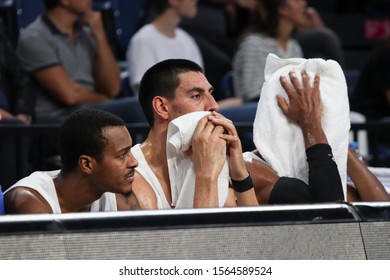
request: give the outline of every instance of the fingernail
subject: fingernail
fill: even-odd
[[[294,77],[296,76],[295,72],[294,71],[290,71],[290,75]]]

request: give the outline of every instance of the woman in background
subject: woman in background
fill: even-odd
[[[233,60],[233,80],[235,96],[241,98],[245,101],[255,101],[260,97],[260,93],[264,80],[264,71],[267,55],[273,53],[281,58],[303,57],[303,53],[299,44],[292,36],[297,26],[305,20],[305,9],[307,4],[306,0],[258,0],[258,5],[256,11],[253,15],[253,24],[243,36]]]

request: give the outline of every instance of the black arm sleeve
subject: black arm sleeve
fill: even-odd
[[[269,204],[286,204],[307,203],[330,202],[339,201],[344,199],[342,185],[336,163],[333,159],[333,155],[330,146],[326,144],[318,144],[311,147],[306,150],[307,159],[309,167],[309,185],[299,179],[286,177],[281,177],[275,184],[271,192],[269,200]]]
[[[332,151],[330,146],[326,144],[318,144],[311,147],[306,150],[307,159],[309,167],[309,190],[315,202],[331,202],[344,200],[344,197],[341,179],[338,170],[337,165],[333,157]]]

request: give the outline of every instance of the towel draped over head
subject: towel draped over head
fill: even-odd
[[[190,158],[185,153],[191,146],[192,140],[198,121],[205,116],[210,114],[210,112],[202,111],[200,112],[195,112],[184,115],[171,121],[168,127],[167,140],[167,157],[172,199],[172,204],[177,208],[193,208],[195,189],[195,179],[196,177],[195,168]],[[226,160],[218,180],[218,195],[219,207],[223,207],[227,199],[229,180],[229,171],[228,160]]]
[[[288,79],[290,71],[294,71],[300,82],[302,69],[306,71],[312,84],[316,73],[320,74],[320,90],[323,107],[322,126],[333,152],[334,158],[337,164],[346,197],[346,167],[350,125],[348,93],[346,82],[343,71],[338,63],[332,60],[295,58],[287,59],[281,59],[273,54],[268,54],[265,69],[265,81],[261,93],[261,97],[259,101],[253,128],[254,144],[264,158],[280,176],[295,177],[308,183],[308,169],[302,132],[298,125],[288,120],[284,115],[277,103],[276,95],[280,94],[288,101],[288,97],[279,80],[281,74]]]

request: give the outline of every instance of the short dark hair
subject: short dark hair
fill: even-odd
[[[44,3],[47,10],[49,10],[55,7],[59,4],[60,0],[44,0]]]
[[[279,20],[278,9],[282,6],[286,5],[287,0],[258,0],[259,5],[256,11],[253,16],[253,22],[252,29],[254,32],[258,32],[263,33],[269,36],[274,37],[276,36],[277,28],[279,24]]]
[[[154,7],[157,14],[160,14],[164,12],[168,7],[169,6],[168,3],[169,0],[153,0]]]
[[[203,73],[203,68],[193,61],[182,59],[169,59],[160,62],[148,69],[141,79],[139,91],[139,101],[145,115],[151,127],[153,127],[154,119],[152,101],[155,96],[162,96],[170,99],[174,99],[175,90],[180,84],[179,74],[190,72],[198,72]]]
[[[124,122],[120,117],[108,112],[95,109],[84,109],[73,112],[70,116],[66,118],[59,131],[58,144],[62,167],[62,172],[68,173],[77,167],[79,158],[82,155],[87,155],[92,157],[99,161],[103,158],[102,152],[107,142],[107,140],[103,134],[104,127],[126,126]]]

